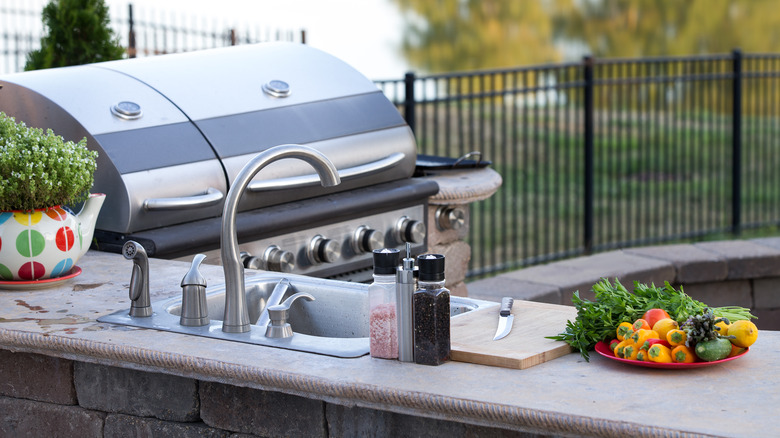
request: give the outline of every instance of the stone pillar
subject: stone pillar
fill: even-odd
[[[471,247],[466,241],[469,232],[470,220],[470,204],[489,198],[497,191],[502,182],[501,175],[489,168],[445,170],[429,171],[426,177],[438,182],[440,190],[437,194],[429,198],[427,240],[428,238],[428,252],[446,255],[446,285],[453,296],[468,296],[465,280],[471,255]]]

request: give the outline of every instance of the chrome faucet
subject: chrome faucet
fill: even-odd
[[[323,154],[309,147],[289,144],[277,146],[260,153],[247,163],[237,176],[227,195],[223,211],[221,233],[221,255],[225,279],[226,297],[222,331],[229,333],[242,333],[250,330],[249,317],[245,294],[244,268],[240,261],[236,227],[236,216],[239,200],[251,180],[262,168],[275,161],[286,158],[296,158],[307,162],[315,169],[319,176],[322,186],[327,187],[338,185],[341,181],[336,168]]]

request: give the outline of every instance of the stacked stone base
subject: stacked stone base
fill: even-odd
[[[418,436],[444,438],[474,436],[497,437],[535,436],[494,428],[413,416],[353,406],[349,407],[287,394],[144,371],[99,365],[34,354],[0,350],[0,436],[71,437],[233,437],[250,436],[273,437],[350,437],[361,436],[382,437]]]

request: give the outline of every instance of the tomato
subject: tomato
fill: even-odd
[[[642,317],[648,324],[652,328],[655,324],[655,323],[662,319],[670,318],[670,315],[663,309],[658,308],[654,308],[646,311]]]

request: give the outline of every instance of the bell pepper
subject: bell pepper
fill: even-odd
[[[633,327],[634,331],[639,331],[637,330],[644,329],[651,330],[652,328],[646,320],[642,318],[638,319],[633,323]]]
[[[678,345],[672,349],[671,354],[673,362],[678,363],[691,363],[696,361],[696,357],[693,351],[688,347],[684,345]]]
[[[747,350],[747,348],[743,347],[739,347],[733,344],[732,343],[732,347],[731,351],[727,357],[733,357],[743,353],[743,352]]]
[[[671,363],[672,361],[671,350],[667,347],[660,344],[656,344],[648,349],[648,356],[651,362],[666,363]]]
[[[633,343],[630,339],[626,339],[617,344],[613,351],[616,357],[623,358],[624,356],[624,348],[629,345],[633,345]]]
[[[623,352],[623,358],[625,359],[632,360],[636,360],[637,358],[638,353],[640,350],[636,344],[629,344],[624,347]]]
[[[687,335],[686,332],[680,329],[675,329],[668,332],[666,337],[671,347],[675,347],[681,345],[685,343],[687,339]]]
[[[633,327],[631,323],[627,322],[623,322],[619,324],[616,330],[616,335],[617,339],[621,341],[624,340],[627,335],[630,336],[631,333],[633,333]]]
[[[659,344],[663,345],[669,348],[671,348],[671,347],[667,340],[658,338],[651,338],[649,339],[648,339],[642,344],[640,348],[647,350],[649,350],[649,349],[652,345]]]
[[[646,349],[639,349],[636,359],[638,361],[649,361],[648,352]]]
[[[609,347],[610,351],[614,351],[616,347],[621,341],[622,340],[614,339],[609,342]]]
[[[630,339],[632,339],[634,343],[641,347],[648,339],[657,339],[658,335],[656,331],[645,329],[640,329],[631,335]]]

